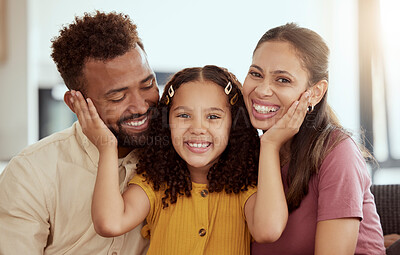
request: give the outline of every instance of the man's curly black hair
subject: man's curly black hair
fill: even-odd
[[[107,13],[97,11],[92,14],[85,13],[83,17],[75,17],[75,22],[67,26],[60,30],[60,35],[52,40],[52,47],[53,51],[51,55],[66,85],[69,89],[78,90],[85,92],[85,80],[83,74],[83,69],[86,61],[90,59],[99,60],[109,60],[119,56],[123,55],[138,45],[144,52],[144,47],[138,34],[136,25],[132,23],[128,15],[113,12]]]
[[[165,195],[162,199],[164,209],[170,204],[176,203],[177,197],[183,195],[190,197],[192,186],[190,174],[185,161],[177,153],[172,144],[168,118],[170,109],[174,99],[168,96],[168,90],[172,85],[175,92],[185,83],[196,81],[208,81],[225,88],[230,81],[233,90],[225,98],[231,106],[232,126],[230,132],[228,145],[218,161],[210,169],[207,176],[209,183],[209,192],[215,192],[238,193],[246,190],[250,186],[255,186],[257,182],[259,149],[259,139],[257,130],[252,127],[243,99],[240,83],[233,74],[220,67],[208,65],[202,68],[186,68],[175,74],[166,85],[161,99],[153,119],[150,123],[149,134],[148,138],[151,142],[140,152],[137,173],[143,175],[156,191],[163,190]]]

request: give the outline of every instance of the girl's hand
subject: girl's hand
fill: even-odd
[[[310,95],[310,91],[305,91],[302,95],[299,101],[295,101],[288,110],[286,114],[261,136],[261,141],[262,143],[266,142],[270,145],[274,145],[279,148],[299,131],[300,127],[304,120],[307,110]]]
[[[93,103],[88,97],[86,102],[81,93],[78,91],[71,90],[72,97],[70,99],[73,106],[73,109],[77,116],[83,132],[88,138],[98,149],[100,151],[103,149],[112,147],[117,146],[117,140],[113,133],[112,133],[99,116],[95,107]]]

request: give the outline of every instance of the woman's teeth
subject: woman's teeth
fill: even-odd
[[[278,111],[279,108],[277,107],[270,106],[266,106],[255,104],[253,104],[253,108],[259,113],[264,114]]]
[[[198,148],[205,148],[209,146],[211,144],[209,143],[189,143],[187,144],[191,147]]]
[[[146,122],[147,118],[147,117],[142,120],[140,121],[130,121],[125,123],[126,125],[131,126],[140,126],[144,124]]]

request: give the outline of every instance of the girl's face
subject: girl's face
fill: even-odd
[[[293,46],[289,42],[275,41],[269,41],[263,43],[254,53],[252,64],[243,85],[243,94],[246,106],[253,126],[258,129],[267,130],[275,124],[287,111],[294,101],[299,99],[301,95],[308,87],[308,73],[303,67],[300,59]]]
[[[223,88],[211,82],[203,81],[195,81],[181,85],[175,92],[169,115],[169,119],[172,143],[176,151],[187,164],[190,171],[202,169],[207,170],[217,161],[227,146],[231,125],[231,113],[226,94],[224,92]]]

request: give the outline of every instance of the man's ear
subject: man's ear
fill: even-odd
[[[321,80],[310,88],[309,91],[311,92],[310,103],[314,106],[320,102],[325,94],[327,90],[328,86],[328,81],[326,80]]]
[[[71,111],[75,113],[74,110],[73,104],[72,104],[71,100],[72,96],[70,91],[66,91],[68,92],[65,92],[64,97],[64,101],[66,104],[71,110]]]

